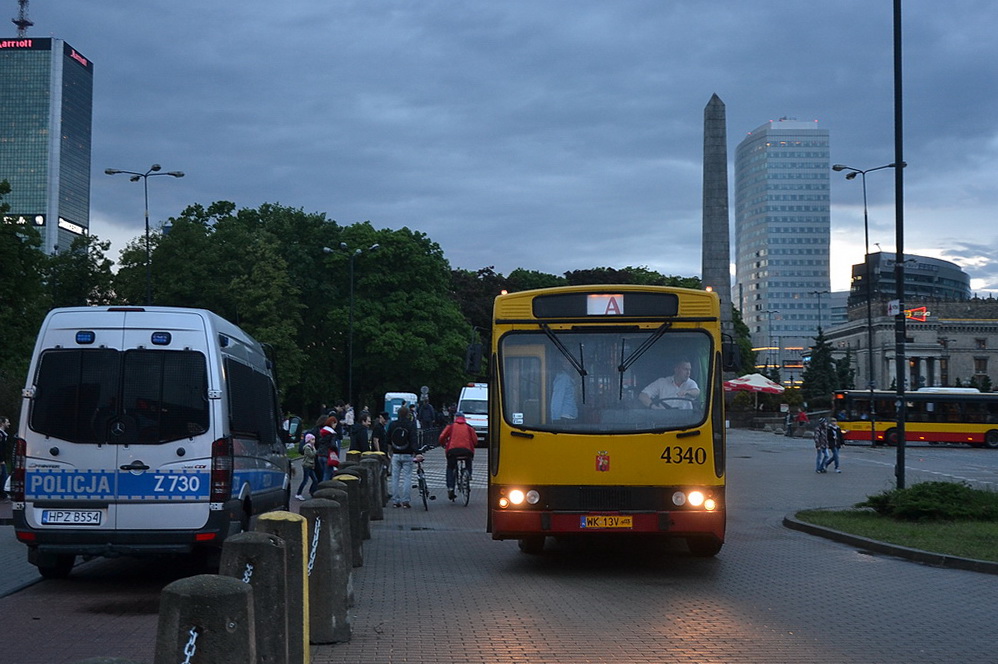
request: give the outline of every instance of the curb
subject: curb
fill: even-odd
[[[896,557],[931,566],[990,574],[998,574],[998,563],[989,561],[964,558],[895,545],[803,522],[788,514],[783,520],[783,525],[790,529],[821,537],[867,550]]]

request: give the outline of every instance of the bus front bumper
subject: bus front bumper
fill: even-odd
[[[725,531],[725,512],[721,510],[711,512],[690,510],[657,512],[559,512],[532,510],[493,510],[491,520],[492,537],[496,540],[522,538],[537,535],[583,535],[592,533],[629,534],[656,534],[679,537],[703,535],[711,535],[723,542]]]

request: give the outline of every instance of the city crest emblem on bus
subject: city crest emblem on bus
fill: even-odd
[[[596,456],[596,471],[601,472],[608,472],[610,469],[610,458],[608,452],[604,451],[599,451]]]

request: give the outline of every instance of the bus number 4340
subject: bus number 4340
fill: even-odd
[[[673,446],[665,448],[660,458],[667,463],[678,464],[696,464],[701,465],[706,463],[707,457],[707,453],[704,448],[700,448]]]

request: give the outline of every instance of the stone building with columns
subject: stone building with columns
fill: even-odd
[[[907,362],[906,389],[928,386],[954,386],[958,383],[965,386],[975,377],[979,380],[987,375],[992,385],[998,386],[998,299],[945,300],[913,297],[904,302],[908,311],[925,306],[924,321],[909,317],[906,321],[905,355]],[[871,364],[873,385],[877,389],[889,389],[896,384],[896,355],[895,318],[887,315],[887,297],[874,298],[872,305],[873,345],[870,351],[866,301],[849,307],[847,322],[827,330],[826,335],[836,359],[850,354],[856,374],[855,385],[856,389],[866,389],[871,379]]]

